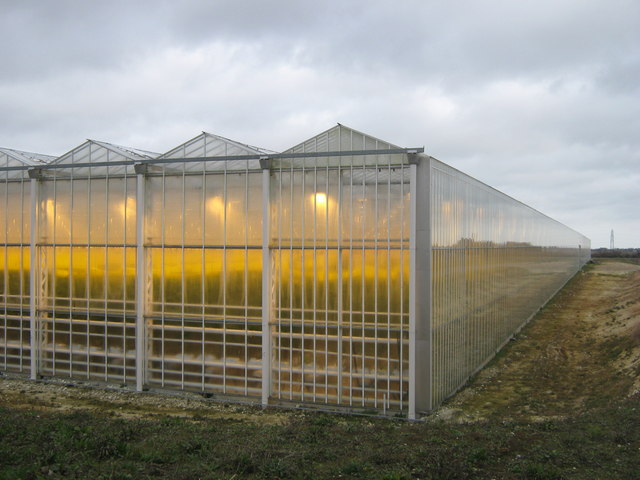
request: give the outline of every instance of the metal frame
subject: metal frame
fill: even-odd
[[[271,277],[271,258],[269,245],[270,235],[270,172],[269,165],[266,165],[262,174],[262,384],[261,401],[264,406],[268,405],[271,395],[272,335],[271,316],[272,304]]]
[[[30,304],[30,332],[31,358],[30,379],[35,380],[38,376],[38,366],[40,354],[39,351],[40,341],[38,315],[37,311],[38,305],[38,286],[39,273],[38,252],[36,245],[37,237],[37,223],[38,185],[38,180],[32,178],[30,181],[30,264],[30,283],[29,287],[31,292],[29,306]]]
[[[282,161],[274,171],[273,226],[277,229],[271,255],[276,262],[274,281],[277,287],[274,325],[277,333],[273,343],[276,349],[274,360],[274,395],[279,401],[316,403],[404,412],[406,408],[404,353],[403,329],[409,326],[402,319],[410,314],[398,301],[400,311],[391,310],[390,297],[400,297],[408,288],[402,280],[391,283],[392,257],[403,259],[404,243],[394,238],[403,231],[390,231],[391,205],[403,213],[404,180],[392,181],[392,172],[408,170],[406,158],[397,162],[387,155],[381,163],[373,156],[355,163],[346,151],[340,163],[304,164],[286,165]],[[345,209],[359,224],[356,230],[352,224],[344,230],[342,223]],[[327,276],[337,269],[339,273],[334,285],[327,283]],[[395,214],[395,222],[410,218],[408,213]],[[335,312],[329,302],[334,291],[337,300]],[[357,277],[344,271],[345,264]],[[322,207],[317,200],[318,193],[322,198]],[[371,206],[362,209],[368,200]],[[311,142],[309,148],[319,148]]]
[[[148,278],[146,272],[147,267],[146,256],[144,246],[144,227],[145,223],[146,183],[143,169],[137,168],[136,174],[136,282],[136,391],[142,391],[145,383],[146,359],[147,348],[146,343],[146,321],[145,316],[147,312],[147,296],[148,290],[147,286]]]
[[[424,147],[416,147],[414,148],[370,149],[364,150],[315,152],[293,153],[283,153],[240,155],[208,156],[185,158],[187,157],[174,157],[107,161],[103,162],[80,162],[72,164],[47,164],[36,167],[26,166],[0,167],[0,171],[30,171],[29,175],[37,178],[45,175],[47,171],[74,168],[81,168],[147,165],[180,164],[237,160],[260,160],[310,158],[358,156],[405,154],[414,154],[424,152]]]
[[[401,413],[414,420],[441,402],[443,382],[456,388],[467,379],[470,369],[459,361],[443,373],[444,350],[454,351],[470,339],[503,336],[514,326],[467,321],[472,314],[450,296],[443,297],[442,275],[464,271],[464,281],[451,283],[451,292],[478,308],[490,295],[478,289],[488,264],[501,264],[492,281],[497,284],[510,280],[504,265],[528,252],[541,262],[549,257],[526,246],[511,247],[508,260],[498,247],[438,244],[441,163],[423,154],[423,149],[379,148],[322,152],[318,137],[296,152],[187,157],[127,158],[106,152],[106,161],[78,162],[72,150],[69,163],[0,167],[5,173],[29,169],[30,203],[30,378],[46,375],[127,383],[134,380],[135,389],[169,388],[252,398],[263,405],[291,402]],[[111,240],[113,205],[116,198],[124,198],[123,241]],[[447,167],[461,184],[455,194],[466,195],[485,189],[489,197],[497,192]],[[135,242],[127,235],[129,180],[135,178]],[[87,227],[70,219],[66,225],[57,220],[66,207],[71,218],[87,209]],[[586,260],[589,244],[581,240],[577,262],[571,257],[571,269],[579,268]],[[487,359],[475,340],[467,363],[480,364]],[[220,211],[207,211],[212,188],[219,188]],[[355,135],[339,131],[338,144],[357,148]],[[249,228],[261,217],[260,242],[250,239]],[[104,221],[104,240],[96,238],[90,227],[97,221]],[[194,215],[202,230],[194,240],[187,218]],[[209,236],[216,227],[212,215],[220,215],[221,240]],[[134,300],[128,294],[132,267],[136,269]],[[109,284],[116,275],[122,284],[113,299]],[[46,216],[53,215],[49,238],[43,238]],[[490,300],[503,310],[508,306],[505,297]],[[188,200],[198,198],[201,210],[193,213]],[[260,185],[260,212],[252,207]],[[168,237],[167,227],[178,228],[178,236]],[[157,220],[160,237],[155,236],[151,220]],[[217,169],[193,168],[200,161]],[[229,213],[234,201],[243,209]],[[400,221],[399,236],[390,226]],[[260,284],[261,295],[250,295]],[[479,228],[475,217],[469,228]],[[94,196],[104,203],[93,206]],[[77,238],[86,227],[86,238]],[[69,275],[59,275],[61,266]]]

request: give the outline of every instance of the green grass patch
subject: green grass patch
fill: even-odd
[[[381,419],[349,418],[337,415],[292,413],[283,425],[262,425],[222,419],[190,419],[171,417],[148,419],[122,419],[81,412],[68,414],[32,412],[0,408],[0,479],[77,478],[115,479],[136,478],[165,478],[180,479],[203,478],[368,478],[391,479],[426,478],[525,478],[538,479],[571,478],[633,478],[640,470],[640,418],[637,398],[624,400],[613,406],[594,410],[566,420],[551,420],[535,423],[489,420],[481,423],[457,425],[435,422],[419,424]]]

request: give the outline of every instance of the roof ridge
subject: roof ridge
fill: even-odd
[[[140,149],[135,148],[98,140],[91,139],[87,139],[87,141],[104,147],[111,150],[115,150],[134,160],[144,159],[144,157],[151,158],[155,158],[159,156],[158,153]],[[135,157],[141,157],[139,158],[133,158]]]

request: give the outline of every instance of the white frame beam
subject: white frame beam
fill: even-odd
[[[146,285],[146,263],[144,243],[145,203],[146,186],[144,168],[136,169],[136,280],[136,352],[135,356],[136,366],[136,391],[142,391],[144,387],[146,377],[145,372],[146,342],[146,327],[145,318],[147,286]]]
[[[272,351],[272,338],[270,321],[271,305],[271,263],[269,243],[270,231],[270,176],[269,161],[263,162],[262,179],[262,406],[268,406],[271,393],[271,373]]]
[[[37,379],[39,372],[39,352],[40,348],[38,317],[37,311],[39,294],[38,287],[38,273],[37,236],[38,217],[37,212],[39,183],[37,179],[31,177],[30,184],[30,274],[29,278],[30,282],[30,341],[31,353],[30,378],[34,380]]]
[[[432,331],[431,327],[432,307],[432,284],[431,257],[432,253],[431,236],[431,158],[425,155],[417,155],[411,160],[410,171],[411,184],[410,201],[410,268],[409,359],[409,405],[408,418],[415,421],[422,413],[431,411],[433,407],[432,398]]]

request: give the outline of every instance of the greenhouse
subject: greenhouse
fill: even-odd
[[[454,393],[590,259],[590,240],[539,212],[425,154],[422,148],[401,148],[339,124],[283,152],[273,152],[205,132],[163,154],[89,140],[58,158],[0,148],[0,257],[0,370],[7,373],[120,386],[136,390],[195,392],[231,401],[420,417]]]

